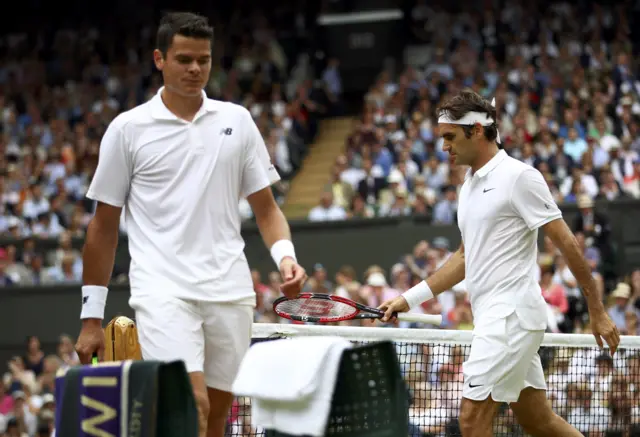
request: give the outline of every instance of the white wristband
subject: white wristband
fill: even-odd
[[[410,310],[420,305],[424,302],[433,298],[434,297],[433,293],[428,285],[426,281],[422,281],[416,285],[405,292],[402,295],[408,303]]]
[[[108,289],[107,287],[91,285],[82,286],[82,302],[81,319],[95,318],[96,319],[104,319],[104,313],[108,293]]]
[[[272,258],[279,268],[282,259],[286,257],[290,257],[297,262],[294,245],[290,240],[283,239],[276,242],[271,247],[270,251]]]

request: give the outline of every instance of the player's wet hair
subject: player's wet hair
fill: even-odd
[[[487,100],[475,92],[469,89],[465,89],[453,97],[447,100],[439,106],[436,111],[437,116],[446,115],[454,120],[458,120],[465,116],[468,112],[480,112],[487,113],[495,121],[497,116],[495,107]],[[484,136],[489,141],[495,141],[497,138],[497,125],[495,122],[489,126],[484,126]],[[467,138],[471,137],[473,126],[461,125]]]
[[[161,21],[157,32],[156,43],[156,48],[165,56],[173,41],[175,35],[180,35],[190,38],[213,40],[214,30],[210,25],[206,17],[196,14],[188,12],[172,12],[165,15]]]

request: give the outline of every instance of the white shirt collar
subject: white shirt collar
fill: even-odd
[[[481,178],[485,177],[485,176],[499,165],[507,156],[506,152],[502,149],[500,149],[497,154],[493,157],[483,166],[475,172],[474,176]]]
[[[151,108],[151,114],[153,118],[163,120],[175,120],[184,121],[171,112],[166,106],[162,99],[161,94],[164,89],[164,85],[158,91],[154,97],[150,100]],[[203,102],[201,107],[194,118],[194,121],[203,114],[217,110],[217,105],[216,101],[208,98],[205,91],[201,90]]]

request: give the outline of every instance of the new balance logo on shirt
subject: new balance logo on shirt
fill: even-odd
[[[224,128],[220,131],[220,135],[231,135],[232,133],[232,128]]]

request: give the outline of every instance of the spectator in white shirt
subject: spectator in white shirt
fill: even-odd
[[[43,194],[42,187],[38,184],[33,184],[30,188],[23,206],[23,216],[30,218],[35,220],[39,215],[49,212],[50,208],[50,204]]]
[[[333,194],[330,192],[323,192],[320,199],[320,204],[313,208],[311,210],[308,215],[308,220],[316,222],[327,221],[332,221],[347,220],[347,214],[343,207],[333,204]]]
[[[581,183],[585,193],[592,199],[598,195],[599,191],[598,183],[597,182],[593,175],[585,173],[581,165],[577,164],[573,168],[571,176],[566,177],[560,187],[560,191],[565,197],[570,194],[574,179],[575,180],[579,180]]]

